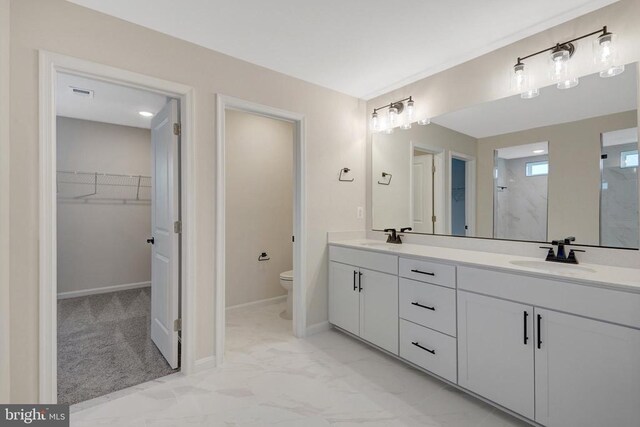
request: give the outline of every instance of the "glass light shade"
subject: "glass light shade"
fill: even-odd
[[[514,66],[514,69],[511,82],[512,89],[516,92],[520,93],[524,92],[528,89],[529,79],[527,70],[525,69],[525,65],[520,62]]]
[[[414,102],[413,100],[409,100],[406,104],[403,114],[403,122],[401,126],[401,128],[407,130],[407,129],[411,129],[413,121],[414,121]]]
[[[380,120],[376,111],[372,115],[370,124],[370,128],[372,132],[376,133],[380,131]]]
[[[536,88],[534,89],[527,90],[521,93],[521,98],[524,99],[531,99],[536,97],[539,96],[539,89]]]
[[[567,89],[572,88],[578,85],[579,83],[579,79],[577,78],[568,78],[557,83],[557,88],[560,89]]]
[[[398,125],[398,112],[397,108],[391,106],[388,110],[388,127],[392,129]]]
[[[419,125],[427,125],[431,123],[429,118],[427,117],[426,117],[418,120],[417,123]]]
[[[617,36],[612,33],[604,33],[595,40],[593,45],[594,55],[594,61],[600,70],[600,76],[604,78],[616,76],[624,72],[624,65],[619,65],[618,63]]]
[[[552,80],[556,82],[559,82],[567,79],[568,75],[568,63],[570,56],[569,51],[565,50],[557,50],[552,53],[551,58],[551,63],[552,67],[550,72]]]

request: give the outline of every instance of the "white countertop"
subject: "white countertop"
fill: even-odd
[[[584,284],[610,288],[632,292],[640,293],[640,269],[581,263],[577,265],[546,262],[541,258],[526,257],[460,249],[404,243],[400,244],[388,244],[378,240],[358,239],[354,240],[335,241],[328,243],[331,245],[391,254],[400,256],[419,257],[477,267],[486,267],[503,271],[524,273],[528,275],[546,278],[560,279]],[[534,263],[535,267],[523,266],[516,263]]]

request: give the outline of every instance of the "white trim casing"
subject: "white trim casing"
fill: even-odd
[[[293,288],[293,334],[300,339],[306,335],[306,250],[307,246],[306,227],[306,152],[305,115],[247,101],[218,93],[216,108],[216,210],[215,253],[216,279],[215,303],[215,355],[218,366],[224,362],[225,331],[225,283],[226,279],[225,266],[225,218],[226,200],[225,165],[226,161],[225,146],[225,110],[230,109],[286,121],[293,122],[295,126],[294,157],[294,233],[295,238],[293,256],[294,283]]]
[[[64,292],[57,293],[57,300],[66,299],[107,293],[142,288],[151,286],[151,281],[141,282],[107,286],[88,289]]]
[[[155,92],[180,99],[182,128],[181,145],[181,217],[183,225],[181,259],[182,325],[182,372],[193,373],[195,358],[195,260],[196,256],[195,227],[195,109],[193,88],[188,86],[72,57],[39,50],[39,88],[40,110],[39,156],[40,166],[39,191],[39,390],[39,403],[55,403],[57,399],[56,312],[56,255],[56,194],[55,190],[56,152],[56,128],[55,93],[57,73],[64,72]]]

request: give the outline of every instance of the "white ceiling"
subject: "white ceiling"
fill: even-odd
[[[605,147],[610,146],[621,145],[638,142],[638,127],[624,129],[603,133],[602,136],[602,145]]]
[[[610,78],[601,78],[596,74],[580,78],[579,86],[565,90],[559,90],[554,86],[542,88],[538,97],[531,99],[521,99],[518,95],[482,104],[433,118],[432,122],[476,138],[481,138],[574,121],[637,109],[637,77],[636,64],[627,65],[624,74]]]
[[[288,0],[108,0],[68,0],[73,2],[282,73],[364,99],[371,98],[456,65],[609,4],[617,0],[547,0],[525,1],[501,0],[451,0],[447,1],[407,0],[396,1],[370,0],[334,0],[312,1]]]
[[[146,111],[155,114],[166,104],[167,100],[166,96],[150,92],[67,74],[59,74],[56,89],[56,111],[58,116],[143,128],[150,128],[151,118],[146,118],[139,115],[139,111]],[[71,87],[93,90],[94,94],[93,98],[78,96],[72,92]]]
[[[540,142],[502,148],[497,150],[499,158],[508,159],[526,158],[527,157],[542,156],[548,154],[548,141]]]

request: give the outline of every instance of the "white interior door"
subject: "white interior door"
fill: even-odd
[[[179,233],[174,228],[175,221],[179,221],[179,137],[174,130],[174,124],[179,122],[177,100],[170,100],[165,106],[152,120],[151,128],[152,138],[152,232],[153,242],[152,259],[151,338],[172,368],[178,368],[178,333],[173,323],[179,318]]]
[[[413,231],[424,233],[433,233],[434,229],[432,220],[433,212],[433,155],[428,154],[422,155],[415,155],[413,159],[412,194],[413,204]]]

